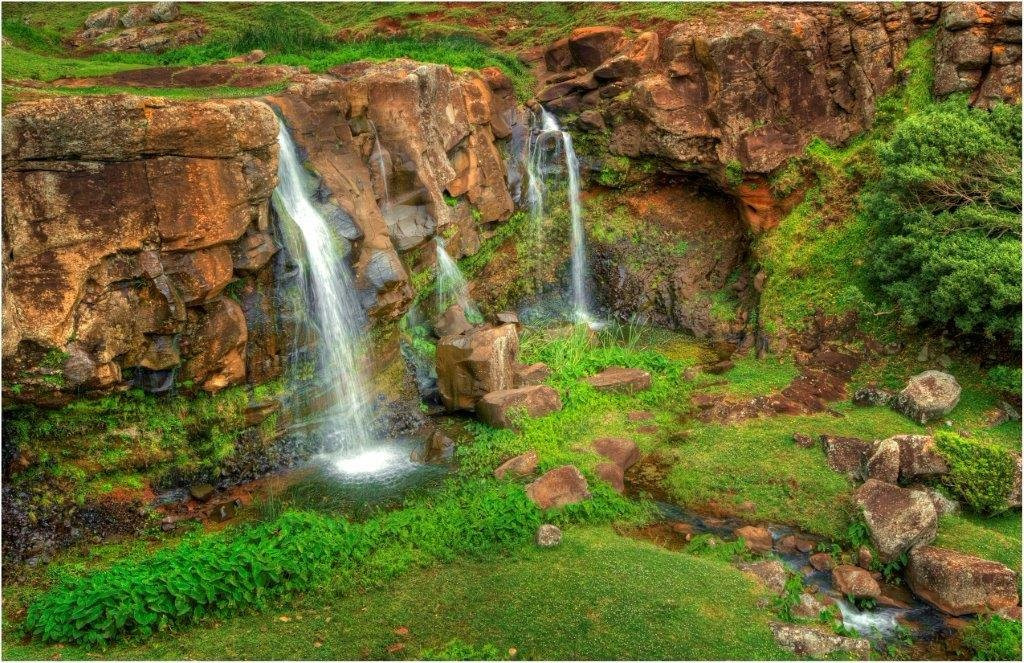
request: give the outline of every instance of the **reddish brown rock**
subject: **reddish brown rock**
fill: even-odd
[[[856,492],[856,501],[860,506],[874,544],[883,562],[891,561],[913,548],[930,543],[935,537],[937,530],[937,515],[931,500],[924,491],[910,490],[869,478]]]
[[[515,383],[513,372],[518,351],[518,336],[515,325],[504,325],[497,327],[483,327],[466,334],[442,337],[437,345],[436,358],[439,391],[445,406],[450,410],[473,410],[481,398],[488,393],[511,389]]]
[[[625,438],[599,438],[594,441],[592,446],[598,454],[607,458],[620,467],[623,471],[627,470],[639,460],[640,454],[635,442]]]
[[[481,420],[494,427],[505,428],[512,426],[517,415],[523,415],[533,418],[539,417],[560,410],[562,406],[561,400],[557,391],[545,385],[537,385],[525,387],[489,392],[476,403],[476,410]]]
[[[835,588],[842,595],[857,598],[870,598],[877,599],[881,594],[881,588],[870,572],[857,566],[849,565],[839,565],[832,570],[832,578]]]
[[[1012,570],[1001,564],[941,548],[926,546],[912,550],[906,573],[907,582],[916,595],[945,613],[956,616],[978,613],[998,612],[1016,606],[1019,601],[1016,576]]]
[[[814,569],[818,571],[829,571],[834,567],[835,563],[831,555],[825,552],[821,552],[810,555],[809,562]]]
[[[821,440],[827,463],[830,469],[855,479],[862,478],[865,474],[867,461],[874,450],[874,443],[856,438],[822,435]]]
[[[245,318],[241,309],[234,301],[222,297],[209,304],[202,313],[195,316],[195,321],[190,321],[186,344],[190,358],[185,365],[182,378],[194,381],[207,391],[218,391],[230,385],[243,382],[245,377],[245,348],[248,335]]]
[[[809,553],[814,547],[814,542],[808,539],[791,534],[780,538],[775,545],[776,550],[783,554]]]
[[[771,551],[773,543],[771,532],[763,527],[747,525],[737,528],[733,533],[738,538],[742,538],[747,548],[751,551],[757,554],[763,554]]]
[[[615,391],[631,393],[648,389],[651,383],[650,373],[638,369],[619,367],[610,367],[595,375],[585,379],[585,381],[599,391]]]
[[[595,26],[574,29],[568,39],[568,49],[571,54],[573,63],[577,66],[585,67],[589,69],[596,67],[616,52],[622,41],[623,35],[623,29],[616,27]]]
[[[494,476],[498,479],[503,479],[507,476],[516,477],[530,476],[536,469],[539,461],[537,452],[531,450],[507,460],[494,470]]]
[[[900,462],[899,477],[901,481],[906,482],[924,479],[932,479],[947,474],[949,469],[944,457],[939,453],[932,437],[921,435],[900,435],[893,438],[899,446],[900,452]]]
[[[557,508],[589,499],[591,495],[585,478],[573,465],[567,465],[550,470],[533,482],[527,485],[525,490],[528,497],[541,509],[548,509]]]
[[[866,467],[866,475],[873,479],[893,484],[897,483],[900,477],[900,465],[901,451],[899,443],[892,437],[875,443],[874,451],[867,460]]]
[[[546,364],[537,362],[528,366],[520,366],[515,369],[514,374],[515,387],[531,386],[543,383],[551,375],[551,370]]]
[[[610,485],[617,493],[623,494],[625,489],[623,469],[617,464],[612,462],[605,462],[597,465],[595,471],[598,477]]]
[[[930,370],[914,376],[909,379],[905,388],[895,396],[891,404],[893,408],[922,425],[950,413],[960,400],[961,387],[952,375],[940,371]]]

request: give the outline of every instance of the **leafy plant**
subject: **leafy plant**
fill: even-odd
[[[1020,660],[1022,651],[1021,645],[1022,639],[1021,622],[996,615],[980,617],[961,631],[962,641],[963,646],[968,649],[973,660]]]
[[[1014,472],[1014,458],[1002,447],[979,439],[965,438],[948,431],[939,431],[934,436],[939,451],[947,461],[950,472],[944,476],[942,481],[957,497],[965,502],[976,512],[987,515],[998,513],[1007,509],[1007,497],[1012,489]]]
[[[800,602],[800,597],[804,589],[803,580],[801,576],[797,574],[791,574],[787,577],[782,594],[773,599],[773,609],[779,617],[785,621],[792,622],[797,621],[792,611]]]

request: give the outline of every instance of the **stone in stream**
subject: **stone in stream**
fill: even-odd
[[[516,413],[522,413],[530,417],[539,417],[562,409],[562,403],[558,392],[551,387],[544,385],[535,385],[521,388],[500,390],[485,394],[476,404],[476,410],[481,420],[496,428],[511,428]]]
[[[820,552],[810,556],[809,561],[810,565],[817,571],[829,571],[834,567],[835,563],[830,553]]]
[[[803,626],[778,622],[773,622],[769,625],[776,640],[780,646],[801,656],[815,658],[820,658],[833,655],[842,652],[848,652],[858,659],[868,659],[871,653],[871,646],[868,640],[861,638],[853,638],[842,636],[811,626]]]
[[[952,411],[959,402],[961,391],[961,387],[953,376],[942,371],[929,370],[910,378],[905,388],[892,399],[891,406],[896,410],[922,425],[945,415]]]
[[[918,597],[945,613],[956,616],[979,613],[1000,612],[1017,606],[1019,600],[1015,573],[1009,568],[996,562],[937,547],[924,546],[911,551],[905,576],[911,589]]]
[[[793,555],[797,553],[808,554],[814,549],[814,541],[791,534],[780,538],[775,544],[775,548],[779,553]]]
[[[842,595],[857,598],[868,598],[877,599],[881,594],[881,588],[876,580],[869,571],[857,566],[845,564],[835,567],[832,571],[832,580],[835,588]]]
[[[750,563],[738,564],[737,569],[752,576],[762,585],[776,594],[780,595],[785,591],[785,587],[788,575],[786,568],[782,562],[778,560],[768,560]]]
[[[733,533],[736,537],[743,539],[747,548],[751,551],[757,554],[769,553],[772,549],[773,539],[770,531],[763,527],[748,525],[737,528]]]
[[[612,438],[599,438],[594,441],[592,446],[598,454],[607,458],[620,467],[623,471],[627,470],[640,459],[640,454],[635,442],[626,438]]]
[[[612,366],[584,380],[599,391],[611,391],[631,393],[648,389],[651,384],[651,378],[649,373],[638,369]]]
[[[548,471],[525,488],[528,498],[536,504],[540,509],[551,509],[583,501],[591,497],[586,479],[577,468],[571,465],[566,465]]]
[[[537,452],[531,450],[507,460],[494,470],[494,475],[498,480],[503,479],[507,476],[518,477],[528,476],[536,470],[539,461]]]
[[[473,410],[481,398],[487,393],[511,389],[514,385],[513,371],[518,353],[518,336],[515,325],[509,324],[496,327],[482,327],[465,334],[442,337],[437,344],[436,365],[439,392],[446,408],[450,410]]]
[[[604,462],[596,466],[595,471],[598,477],[610,485],[614,490],[620,494],[624,493],[625,487],[623,469],[617,464],[613,462]]]
[[[531,386],[541,384],[550,376],[551,370],[546,364],[538,362],[527,366],[519,366],[514,371],[514,381],[516,387]]]
[[[538,529],[535,537],[535,541],[538,546],[547,548],[556,546],[561,542],[562,534],[561,529],[552,524],[541,524]]]
[[[926,492],[907,489],[870,478],[855,493],[856,500],[862,511],[873,542],[883,562],[889,562],[915,547],[929,544],[936,536],[938,519],[933,503]]]

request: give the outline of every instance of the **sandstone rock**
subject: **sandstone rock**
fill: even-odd
[[[900,449],[899,476],[900,480],[906,482],[921,479],[928,479],[935,478],[948,473],[949,469],[944,457],[938,452],[934,440],[931,436],[917,435],[900,435],[889,439],[895,440]]]
[[[776,640],[782,647],[803,657],[822,658],[841,653],[851,653],[855,658],[865,660],[871,657],[871,643],[865,639],[840,636],[809,626],[802,626],[777,622],[771,622],[770,627]]]
[[[573,465],[567,465],[550,470],[533,482],[526,486],[526,494],[539,508],[544,509],[556,508],[582,501],[591,497],[585,477]]]
[[[585,381],[599,391],[617,391],[632,393],[648,389],[651,383],[650,374],[638,369],[618,367],[610,367],[595,375],[585,379]]]
[[[888,483],[896,484],[900,477],[900,465],[901,451],[900,444],[893,438],[889,438],[876,443],[874,451],[867,461],[867,477]]]
[[[814,547],[814,542],[809,539],[790,534],[782,537],[776,542],[775,547],[778,553],[792,555],[798,553],[808,554]]]
[[[544,55],[545,64],[548,71],[556,72],[570,69],[573,65],[573,59],[569,47],[569,38],[563,38],[553,43],[545,50]]]
[[[560,397],[557,391],[545,385],[532,386],[488,392],[476,403],[476,410],[481,420],[496,428],[506,428],[513,425],[515,414],[521,413],[532,418],[540,417],[561,409],[562,405]]]
[[[208,304],[202,312],[191,315],[184,343],[188,358],[182,373],[184,379],[194,381],[207,391],[214,392],[243,381],[245,377],[245,353],[248,334],[245,317],[239,305],[232,300],[221,297]]]
[[[507,460],[494,470],[494,475],[498,480],[503,479],[507,476],[516,477],[530,476],[536,469],[539,461],[537,452],[531,450]]]
[[[791,608],[792,615],[798,618],[817,621],[824,610],[828,609],[828,605],[817,597],[811,594],[804,593],[799,596],[798,603]]]
[[[866,570],[871,570],[873,563],[874,556],[869,547],[863,545],[858,548],[856,556],[856,561],[858,566]]]
[[[580,28],[573,30],[568,39],[568,49],[575,65],[591,69],[596,67],[609,57],[618,49],[623,37],[623,29],[616,27],[609,27],[597,26]]]
[[[627,470],[640,459],[640,454],[635,442],[629,439],[623,438],[599,438],[593,441],[593,448],[598,454],[607,458],[620,467],[623,471]]]
[[[473,410],[484,394],[510,389],[515,384],[513,371],[518,353],[518,336],[515,325],[503,325],[498,327],[483,327],[466,334],[442,337],[436,347],[436,362],[438,385],[442,400],[449,410]]]
[[[839,565],[832,570],[832,577],[835,588],[842,595],[857,598],[868,598],[877,599],[881,594],[881,588],[870,572],[857,566],[849,565]]]
[[[594,110],[587,110],[580,113],[578,120],[580,126],[587,130],[602,131],[605,129],[605,123],[601,114]]]
[[[853,479],[860,479],[865,475],[867,460],[874,451],[874,443],[856,438],[823,435],[821,439],[828,466],[834,471],[844,474]]]
[[[596,465],[595,472],[600,479],[611,485],[614,490],[620,494],[624,493],[625,487],[623,469],[618,464],[611,462],[604,462]]]
[[[861,508],[873,542],[883,562],[889,562],[915,547],[929,544],[937,533],[937,515],[930,499],[924,491],[910,490],[869,478],[856,492],[856,500]]]
[[[556,546],[561,543],[562,535],[561,529],[552,524],[542,524],[538,529],[535,538],[536,544],[540,547],[548,548]]]
[[[86,28],[99,29],[106,29],[114,27],[118,25],[120,16],[120,10],[116,7],[109,7],[89,14],[85,21]]]
[[[514,374],[515,387],[521,387],[541,384],[551,375],[551,370],[546,364],[538,362],[528,366],[520,366],[515,369]]]
[[[772,549],[773,539],[770,531],[763,527],[749,526],[743,526],[734,530],[734,535],[738,538],[742,538],[749,550],[757,554],[769,553]]]
[[[774,593],[780,595],[785,591],[785,587],[788,575],[785,567],[781,561],[775,560],[767,560],[750,563],[746,563],[738,565],[739,570],[752,575],[762,585]]]
[[[938,371],[931,370],[911,377],[907,385],[892,401],[892,407],[922,425],[950,413],[959,401],[961,390],[960,386],[952,375]]]
[[[908,584],[917,596],[945,613],[956,616],[969,614],[995,612],[1016,606],[1019,600],[1015,575],[1012,570],[1001,564],[941,548],[926,546],[912,550],[906,573]]]
[[[473,328],[472,324],[468,321],[465,313],[462,307],[458,304],[452,304],[435,322],[434,327],[436,334],[440,337],[461,335],[471,331]]]
[[[818,571],[829,571],[835,566],[835,562],[830,554],[823,552],[810,555],[809,562],[814,569]]]

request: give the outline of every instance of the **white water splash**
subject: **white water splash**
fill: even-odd
[[[843,625],[854,630],[861,635],[867,637],[889,637],[893,635],[898,625],[898,611],[879,608],[872,611],[861,611],[844,599],[838,597],[836,600],[842,616]]]

